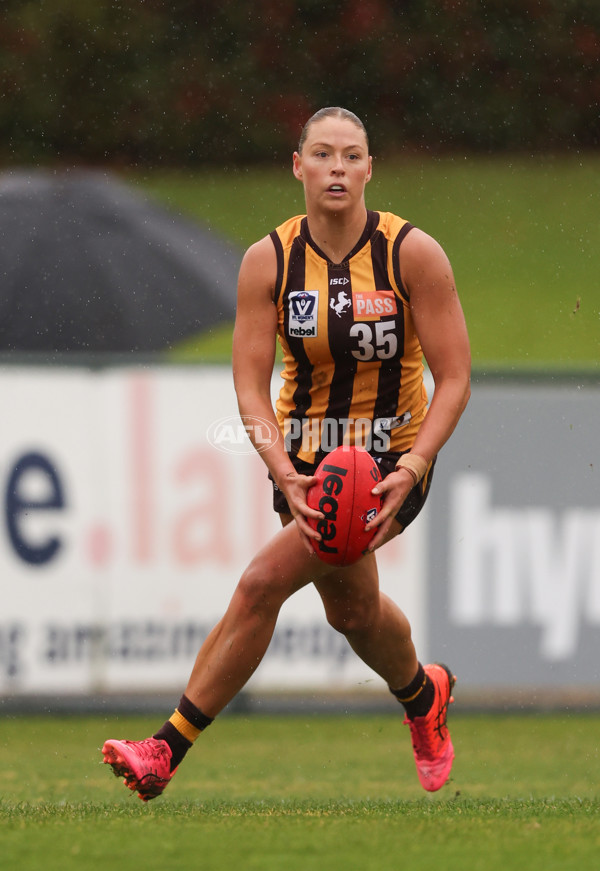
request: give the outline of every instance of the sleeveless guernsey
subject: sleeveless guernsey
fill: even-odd
[[[319,454],[342,444],[362,444],[372,454],[407,451],[411,447],[426,412],[427,398],[423,382],[422,352],[411,318],[408,294],[400,279],[400,244],[413,225],[393,214],[369,211],[362,238],[341,264],[332,264],[312,240],[305,215],[291,218],[270,234],[277,253],[276,303],[278,311],[278,337],[283,350],[283,385],[275,407],[288,452],[311,464]]]

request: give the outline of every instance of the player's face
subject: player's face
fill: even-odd
[[[332,212],[344,211],[364,202],[364,188],[371,175],[371,158],[368,153],[368,145],[363,131],[348,119],[329,117],[315,122],[311,125],[301,154],[294,153],[294,174],[304,185],[307,208],[314,206]]]

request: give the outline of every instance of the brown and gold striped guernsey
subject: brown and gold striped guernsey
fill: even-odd
[[[422,351],[412,323],[407,292],[400,278],[399,255],[401,242],[413,225],[391,213],[368,211],[365,229],[357,245],[340,264],[332,264],[312,240],[305,215],[292,218],[271,233],[278,264],[275,300],[278,310],[278,335],[284,354],[283,384],[276,404],[277,414],[289,451],[309,463],[319,459],[322,450],[329,450],[341,443],[362,444],[373,454],[410,449],[426,411],[427,398],[423,382]]]

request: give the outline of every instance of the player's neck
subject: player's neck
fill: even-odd
[[[308,226],[313,241],[332,263],[341,263],[357,244],[364,231],[367,218],[367,209],[363,207],[350,214],[338,213],[324,214],[320,212],[316,214],[308,214]]]

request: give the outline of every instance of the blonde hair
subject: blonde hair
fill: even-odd
[[[308,120],[304,126],[301,133],[298,146],[298,153],[301,154],[311,126],[314,123],[328,117],[335,117],[350,121],[356,125],[363,133],[367,142],[368,149],[368,135],[365,126],[358,116],[349,110],[341,107],[324,107],[313,114]]]

